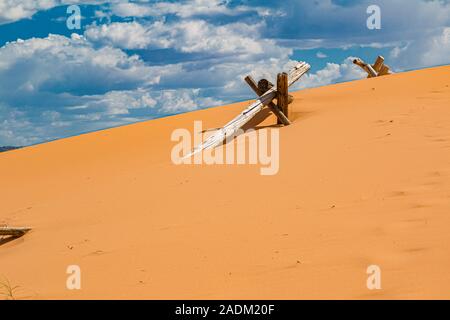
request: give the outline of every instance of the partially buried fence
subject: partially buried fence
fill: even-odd
[[[305,62],[300,62],[288,73],[279,73],[277,76],[277,86],[275,87],[268,81],[263,79],[256,83],[249,75],[244,79],[259,97],[257,100],[244,110],[236,117],[209,137],[199,145],[194,148],[192,152],[185,156],[185,158],[189,157],[204,150],[216,147],[229,137],[233,137],[237,131],[253,118],[266,106],[277,116],[279,124],[290,125],[288,105],[293,99],[288,92],[288,88],[297,81],[310,70],[310,65]],[[277,98],[277,105],[272,101]]]

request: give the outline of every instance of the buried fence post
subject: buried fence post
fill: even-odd
[[[378,56],[373,66],[373,68],[377,74],[379,73],[381,69],[384,65],[384,59],[385,61],[384,57],[380,56]]]
[[[378,74],[378,76],[381,76],[391,74],[390,68],[386,65],[382,65]]]
[[[289,119],[288,102],[289,104],[288,83],[288,77],[287,73],[283,72],[284,73],[279,73],[277,77],[277,105],[279,109],[283,112],[285,116]]]
[[[289,120],[273,102],[269,102],[268,106],[273,113],[277,116],[277,123],[280,124],[288,125],[291,123]],[[244,78],[247,83],[255,93],[259,96],[263,95],[265,92],[262,91],[262,85],[258,86],[255,81],[251,76],[248,76]],[[262,83],[260,79],[258,84]]]
[[[354,59],[353,63],[357,65],[367,72],[368,74],[368,78],[376,77],[391,74],[390,68],[386,65],[384,63],[385,60],[383,56],[378,56],[374,64],[372,65],[369,64],[358,58]]]

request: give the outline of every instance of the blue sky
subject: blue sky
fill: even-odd
[[[138,1],[0,0],[0,145],[28,145],[101,129],[253,98],[243,79],[247,74],[272,79],[277,72],[289,69],[294,60],[304,60],[312,65],[311,72],[294,89],[319,86],[362,78],[364,74],[350,62],[356,55],[370,62],[379,54],[384,55],[388,64],[396,71],[402,71],[446,64],[450,63],[450,2],[446,0],[435,1],[415,0],[296,0],[272,1],[240,0]],[[378,5],[381,10],[381,30],[369,30],[366,26],[368,5]],[[82,16],[80,29],[69,30],[66,24],[68,5],[78,4]]]

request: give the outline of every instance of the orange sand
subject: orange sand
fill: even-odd
[[[220,127],[249,104],[245,102],[87,134],[0,154],[0,224],[34,227],[33,231],[21,238],[0,245],[0,276],[19,286],[16,298],[61,299],[122,298],[177,299],[253,298],[257,299],[346,298],[450,298],[450,66],[436,68],[341,84],[297,92],[291,109],[296,120],[292,126],[281,128],[280,172],[274,176],[260,176],[258,166],[176,166],[171,163],[170,152],[175,143],[169,140],[174,128],[193,128],[193,120],[203,120],[206,128]],[[72,264],[80,265],[82,272],[82,290],[66,290],[66,267]],[[382,289],[370,291],[366,286],[366,268],[372,264],[380,265],[382,272]],[[272,116],[261,125],[274,123]]]

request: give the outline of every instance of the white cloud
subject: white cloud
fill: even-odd
[[[359,44],[382,43],[403,40],[413,40],[436,28],[450,25],[450,2],[446,0],[377,0],[376,4],[381,8],[382,29],[375,31],[367,29],[366,24],[367,15],[366,10],[369,5],[374,4],[372,0],[349,1],[337,0],[312,1],[306,0],[298,0],[296,1],[280,1],[279,6],[287,15],[275,24],[270,24],[272,35],[284,39],[285,43],[290,43],[295,46],[305,47],[304,40],[308,42],[305,46],[338,47],[355,43]]]
[[[142,2],[138,3],[124,2],[114,4],[111,6],[111,10],[114,15],[121,17],[131,17],[164,16],[170,14],[183,18],[188,18],[196,16],[215,15],[221,14],[224,15],[235,16],[243,13],[254,12],[261,16],[267,16],[273,14],[280,14],[279,12],[256,6],[247,6],[241,5],[230,8],[228,5],[228,1],[218,0],[187,0],[189,1],[169,2],[162,2],[150,3]]]
[[[317,73],[308,74],[297,84],[293,86],[293,90],[303,89],[304,88],[317,87],[327,85],[334,83],[349,81],[353,80],[366,78],[367,74],[362,71],[362,70],[353,64],[354,57],[348,57],[344,62],[340,64],[332,63],[327,63],[326,67],[316,72]]]
[[[70,38],[57,35],[50,35],[45,39],[36,38],[11,42],[0,48],[0,78],[2,82],[0,89],[1,102],[0,109],[0,144],[24,145],[118,125],[168,114],[189,111],[222,103],[219,99],[204,97],[201,90],[193,88],[176,89],[153,89],[153,85],[160,85],[160,78],[182,76],[189,73],[181,64],[169,66],[147,66],[135,55],[130,56],[119,49],[110,47],[94,47],[86,38],[74,35]]]
[[[47,10],[61,5],[82,4],[99,4],[109,2],[115,2],[121,0],[114,0],[110,1],[102,0],[0,0],[0,25],[3,24],[12,22],[23,19],[30,18],[38,11]]]
[[[145,24],[134,22],[116,23],[100,26],[93,25],[88,28],[85,33],[86,38],[97,44],[132,49],[145,48],[149,49],[160,48],[171,48],[179,52],[201,54],[202,58],[191,62],[188,61],[174,65],[170,65],[171,70],[160,77],[160,86],[174,88],[201,88],[208,89],[208,96],[212,96],[221,101],[229,102],[238,99],[245,99],[249,94],[248,88],[243,83],[243,78],[250,73],[263,77],[275,74],[289,61],[289,57],[292,53],[291,49],[279,46],[274,40],[260,38],[260,29],[264,27],[263,23],[252,24],[238,23],[231,23],[219,26],[212,25],[202,20],[185,20],[174,23],[169,23],[161,21]],[[128,40],[133,33],[132,41]]]
[[[18,20],[31,17],[34,13],[40,10],[45,10],[54,7],[58,1],[52,0],[2,0],[0,3],[0,24]]]
[[[109,47],[95,48],[84,38],[79,36],[67,37],[56,35],[50,35],[45,39],[36,38],[11,42],[0,48],[0,77],[2,84],[0,88],[1,103],[0,118],[1,127],[0,138],[1,144],[24,145],[90,130],[98,129],[113,123],[117,124],[124,123],[121,119],[116,119],[117,115],[126,114],[133,109],[154,107],[156,103],[148,93],[139,88],[157,83],[164,72],[158,67],[148,67],[136,56],[129,56],[119,49]],[[89,118],[88,113],[94,116]]]
[[[450,63],[450,27],[439,28],[434,34],[429,34],[409,42],[403,46],[397,46],[393,48],[390,54],[390,57],[399,69],[418,68],[428,67],[438,65]]]
[[[120,23],[104,24],[100,26],[93,25],[88,27],[84,35],[91,41],[109,45],[114,45],[121,48],[138,49],[146,48],[152,41],[148,32],[144,26],[136,22],[132,22],[128,23]]]
[[[125,2],[120,2],[122,3],[117,3],[112,5],[111,10],[116,16],[123,17],[141,17],[151,15],[153,11],[151,8],[141,4]]]
[[[103,4],[108,3],[110,6],[110,13],[97,10],[97,16],[109,16],[113,14],[120,17],[134,17],[163,16],[168,14],[172,14],[182,18],[206,15],[217,15],[219,14],[233,16],[238,15],[243,13],[254,12],[262,17],[272,15],[280,15],[281,12],[262,7],[239,5],[232,8],[228,7],[228,1],[218,0],[189,0],[177,2],[152,2],[144,0],[133,2],[126,0],[21,0],[0,0],[0,24],[8,23],[27,18],[31,18],[36,12],[53,8],[61,5],[82,4]]]
[[[232,53],[238,55],[244,53],[253,55],[262,53],[264,50],[264,45],[274,45],[274,41],[258,39],[258,29],[261,25],[251,25],[240,23],[235,23],[222,26],[214,26],[202,21],[186,21],[180,25],[181,37],[181,43],[177,44],[183,52],[199,52]]]
[[[442,30],[442,33],[430,39],[430,45],[427,52],[425,52],[422,58],[422,64],[428,66],[438,65],[443,64],[449,63],[450,57],[450,27],[447,27]]]
[[[188,53],[199,52],[210,53],[215,55],[226,54],[239,55],[243,54],[254,55],[288,49],[278,47],[274,40],[264,39],[259,38],[259,30],[263,27],[263,23],[254,24],[234,23],[218,26],[210,24],[203,20],[186,20],[169,23],[162,21],[144,24],[136,22],[124,22],[98,26],[93,24],[86,29],[85,36],[91,41],[105,45],[109,45],[127,49],[160,48],[173,48],[179,51]]]
[[[195,110],[202,106],[216,106],[224,103],[222,101],[214,98],[208,97],[202,97],[199,89],[184,89],[182,90],[166,90],[156,93],[157,100],[160,101],[160,112],[162,113],[171,114]]]
[[[26,145],[32,144],[38,142],[42,137],[39,132],[28,130],[32,127],[32,123],[24,117],[24,113],[0,103],[0,141],[1,145],[21,146]]]
[[[96,95],[85,97],[91,100],[83,107],[93,111],[102,111],[102,115],[119,115],[128,114],[131,109],[149,108],[153,108],[157,103],[150,95],[148,91],[141,89],[136,90],[122,91],[110,91],[103,95]]]
[[[123,89],[130,85],[139,86],[158,83],[161,68],[147,66],[135,55],[129,56],[119,49],[108,47],[95,48],[85,38],[77,36],[70,38],[57,35],[50,35],[46,38],[33,38],[25,41],[21,40],[9,43],[0,49],[0,77],[9,81],[0,88],[0,93],[5,97],[18,94],[22,92],[29,94],[42,91],[53,92],[71,92],[102,93],[116,89]]]

